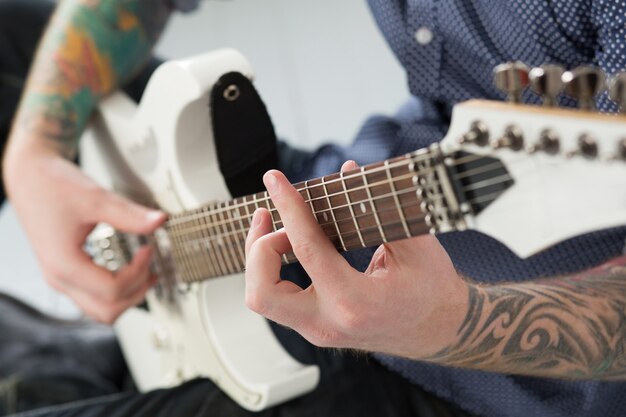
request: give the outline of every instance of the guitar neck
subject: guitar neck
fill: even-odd
[[[412,154],[363,167],[349,172],[334,174],[294,185],[310,208],[325,234],[339,251],[343,251],[376,246],[384,243],[437,231],[435,215],[440,221],[445,215],[445,208],[451,206],[441,177],[443,164],[436,162],[438,158],[431,150],[423,150]],[[216,277],[242,272],[245,265],[245,241],[254,211],[258,208],[266,208],[272,215],[274,231],[284,227],[279,214],[265,191],[264,192],[235,199],[228,202],[215,203],[193,210],[171,216],[165,227],[168,232],[172,256],[181,280],[185,282],[194,282]],[[294,254],[284,254],[284,264],[296,261]]]

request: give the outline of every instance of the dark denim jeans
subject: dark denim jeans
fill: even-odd
[[[335,417],[368,416],[395,417],[420,416],[426,417],[460,415],[451,411],[449,407],[385,368],[366,355],[315,348],[292,331],[276,326],[275,331],[285,346],[300,361],[319,365],[322,372],[321,384],[314,392],[261,413],[250,413],[240,408],[208,380],[191,381],[179,387],[142,394],[135,391],[113,333],[106,327],[87,322],[67,322],[48,317],[18,301],[0,294],[0,415],[10,414],[48,416],[211,416],[219,417],[236,416],[331,416]],[[24,83],[25,77],[40,35],[54,6],[50,0],[0,0],[0,140],[3,147]],[[158,60],[154,59],[143,73],[124,88],[132,97],[138,98]],[[281,145],[283,167],[302,165],[307,155]],[[4,199],[4,191],[0,188],[0,205]]]

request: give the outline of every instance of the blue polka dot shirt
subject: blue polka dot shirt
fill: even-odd
[[[405,69],[412,98],[395,117],[375,116],[366,121],[352,145],[347,147],[327,145],[307,157],[283,161],[283,168],[295,182],[338,171],[342,162],[351,158],[364,165],[423,147],[443,138],[448,127],[452,105],[471,98],[503,99],[503,95],[492,86],[492,69],[502,62],[520,60],[533,67],[548,63],[558,63],[570,69],[583,64],[596,64],[609,74],[626,69],[626,0],[368,0],[374,17],[394,53]],[[502,375],[448,368],[380,355],[378,359],[384,364],[430,392],[470,414],[488,417],[567,416],[626,416],[626,383],[574,382]],[[475,232],[453,233],[439,237],[458,269],[475,280],[486,282],[517,281],[580,271],[622,253],[626,230],[621,228],[572,239],[529,259],[521,260],[495,240]],[[362,251],[348,256],[355,266],[365,268],[371,252]],[[615,112],[616,106],[604,95],[598,98],[599,109]],[[173,0],[188,11],[198,0]],[[539,101],[531,93],[523,97],[528,102]],[[562,105],[574,104],[562,98]]]

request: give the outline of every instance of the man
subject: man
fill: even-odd
[[[258,212],[248,240],[247,301],[250,307],[299,331],[316,344],[384,352],[429,362],[520,374],[606,379],[623,377],[624,369],[624,258],[618,258],[624,245],[625,229],[605,231],[566,242],[525,262],[516,258],[493,240],[473,232],[440,237],[445,251],[434,238],[429,237],[383,246],[364,275],[351,268],[330,249],[301,202],[279,172],[267,173],[265,183],[286,224],[286,232],[269,233],[267,212]],[[168,14],[170,5],[162,0],[130,1],[63,1],[39,52],[10,140],[4,167],[7,189],[51,284],[74,299],[89,315],[108,323],[141,299],[154,280],[148,269],[149,249],[143,249],[117,278],[92,265],[79,248],[94,223],[105,221],[124,231],[146,233],[162,223],[164,214],[143,208],[97,188],[62,156],[74,156],[76,140],[98,99],[121,83],[140,67]],[[406,69],[414,100],[397,119],[370,118],[351,148],[323,147],[296,172],[287,161],[281,161],[293,181],[337,170],[342,161],[352,159],[364,163],[423,147],[444,136],[453,103],[472,97],[500,97],[489,81],[490,70],[500,62],[518,59],[535,66],[551,60],[570,67],[594,61],[610,73],[626,67],[625,56],[619,54],[626,8],[623,3],[518,1],[502,2],[369,1],[388,42]],[[459,370],[378,354],[377,359],[412,383],[402,383],[384,371],[364,371],[369,378],[380,378],[402,391],[400,402],[419,401],[428,411],[403,406],[380,397],[364,398],[367,407],[388,406],[386,410],[366,408],[377,416],[443,412],[488,416],[557,415],[620,415],[624,385],[615,383],[574,383]],[[176,397],[197,405],[204,386],[190,384],[171,392],[119,398],[68,408],[64,412],[106,414],[163,409]],[[276,258],[291,245],[314,283],[305,291],[279,279]],[[267,412],[302,416],[318,402],[305,398]],[[320,389],[331,403],[337,399],[330,381],[339,374],[329,372]],[[479,286],[461,279],[455,269],[479,282],[525,282]],[[315,415],[347,415],[357,409],[340,411],[331,405]],[[348,395],[366,392],[367,384],[347,386]],[[50,206],[49,215],[41,219],[33,207]],[[368,265],[366,253],[352,258],[359,267]],[[607,111],[615,106],[602,97],[598,105]],[[535,281],[530,278],[559,275],[563,278]],[[521,309],[529,304],[540,319]],[[421,389],[435,394],[443,403],[426,395]],[[540,314],[549,301],[551,314]],[[364,370],[361,363],[350,370]],[[606,263],[590,273],[589,268]]]

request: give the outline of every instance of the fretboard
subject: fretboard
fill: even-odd
[[[380,245],[384,243],[432,232],[432,216],[438,207],[446,204],[437,171],[433,167],[431,153],[423,150],[406,156],[367,166],[348,172],[334,174],[294,185],[310,208],[325,234],[340,252]],[[171,216],[166,225],[178,279],[184,282],[195,282],[241,272],[245,265],[245,242],[253,214],[257,208],[266,208],[272,215],[274,231],[283,227],[279,214],[265,191],[264,192],[235,199],[227,202],[213,203],[198,209]],[[293,254],[286,254],[283,258],[284,263],[291,263],[297,260]]]

